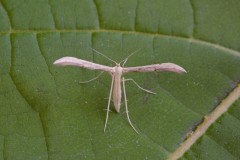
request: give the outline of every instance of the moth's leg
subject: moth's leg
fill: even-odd
[[[128,109],[127,102],[126,93],[125,84],[125,80],[123,76],[122,80],[123,88],[124,98],[126,110],[127,118],[129,123],[136,133],[138,133],[138,132],[134,127],[130,119],[128,112],[129,112]]]
[[[104,72],[103,70],[102,72],[95,77],[89,80],[85,81],[81,81],[78,83],[87,83],[95,80],[101,76]]]
[[[112,76],[112,81],[109,95],[108,104],[107,109],[107,113],[105,122],[104,131],[105,132],[107,124],[109,113],[110,109],[109,111],[111,99],[113,87],[114,81],[114,76]]]
[[[139,85],[138,84],[137,82],[132,79],[126,79],[123,81],[131,81],[140,89],[144,91],[152,94],[156,94],[156,93],[143,88]]]

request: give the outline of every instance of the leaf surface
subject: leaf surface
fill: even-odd
[[[0,159],[112,159],[166,159],[175,153],[203,122],[204,118],[217,109],[223,100],[227,100],[234,88],[238,90],[237,86],[240,79],[240,56],[239,52],[240,30],[239,11],[240,3],[236,0],[189,1],[165,0],[129,0],[116,1],[112,0],[79,1],[73,0],[64,1],[50,0],[31,1],[27,0],[0,0],[0,127]],[[157,93],[156,95],[151,95],[140,90],[132,83],[126,82],[129,113],[133,124],[141,134],[136,134],[127,121],[124,103],[122,103],[120,114],[116,113],[112,104],[107,130],[103,132],[107,103],[111,81],[111,76],[105,73],[96,81],[81,85],[79,81],[89,80],[100,72],[74,67],[58,67],[53,65],[54,61],[64,56],[71,56],[109,66],[116,65],[103,57],[93,52],[92,47],[117,62],[119,62],[138,49],[143,48],[129,59],[126,66],[137,66],[169,62],[178,64],[187,70],[187,74],[180,75],[172,73],[128,73],[123,77],[132,78],[142,87]],[[224,111],[200,138],[193,142],[193,147],[189,146],[182,159],[240,159],[239,140],[240,135],[239,122],[239,95],[236,94],[232,102],[236,101],[228,110]]]

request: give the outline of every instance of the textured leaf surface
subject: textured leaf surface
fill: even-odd
[[[130,159],[165,159],[180,147],[182,143],[201,122],[209,114],[220,104],[237,85],[240,79],[240,20],[240,2],[236,0],[200,0],[181,1],[175,0],[129,0],[110,0],[106,1],[100,0],[91,1],[63,0],[40,0],[36,1],[26,0],[0,0],[0,159]],[[145,88],[154,91],[157,95],[151,95],[143,92],[130,82],[126,85],[130,116],[135,127],[139,130],[140,134],[136,134],[127,122],[124,103],[122,104],[121,113],[117,114],[112,106],[108,125],[105,134],[103,130],[106,112],[107,100],[109,93],[111,77],[106,73],[96,81],[86,84],[79,84],[78,82],[90,79],[100,73],[84,69],[71,67],[57,67],[52,64],[56,59],[65,56],[72,56],[114,67],[113,63],[92,52],[91,48],[94,48],[117,62],[121,61],[134,51],[143,48],[128,60],[127,66],[135,66],[167,62],[175,63],[185,68],[188,73],[183,75],[171,73],[128,73],[125,77],[132,78]],[[238,143],[240,135],[239,122],[239,100],[226,113],[219,118],[181,159],[189,159],[236,159],[240,159]]]
[[[240,130],[240,121],[239,123],[240,117],[240,101],[238,100],[232,107],[231,105],[231,109],[220,118],[217,120],[215,124],[211,126],[204,136],[199,139],[191,149],[185,154],[184,158],[189,159],[220,159],[224,160],[229,159],[238,159],[240,156],[240,148],[238,147],[240,142],[238,131]]]

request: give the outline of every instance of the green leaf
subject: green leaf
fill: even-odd
[[[239,133],[235,130],[239,131],[240,129],[240,121],[239,123],[240,117],[239,115],[240,111],[240,100],[238,100],[232,107],[231,105],[231,109],[220,118],[217,120],[215,124],[211,126],[204,136],[201,137],[185,155],[184,158],[187,159],[220,159],[224,160],[229,159],[238,159],[240,156],[240,151],[239,144],[240,142],[239,137]]]
[[[87,1],[67,0],[40,0],[36,1],[26,0],[0,0],[0,159],[139,159],[166,159],[174,155],[182,147],[188,148],[176,158],[189,159],[240,159],[239,140],[240,135],[239,122],[239,100],[240,60],[239,50],[240,32],[239,10],[240,4],[238,0],[187,1],[169,0],[133,0],[129,1],[103,0]],[[83,85],[78,82],[91,79],[101,72],[74,67],[58,67],[53,65],[54,61],[64,56],[72,56],[104,65],[111,66],[116,65],[103,57],[93,52],[92,47],[117,62],[119,62],[138,49],[143,48],[128,60],[126,66],[137,66],[168,62],[175,63],[187,69],[187,74],[180,75],[172,73],[127,73],[124,77],[133,79],[144,88],[154,91],[157,95],[151,95],[140,90],[133,84],[126,82],[128,105],[131,121],[141,134],[136,134],[127,121],[124,102],[122,102],[120,114],[116,112],[112,103],[111,110],[106,132],[103,132],[111,80],[111,76],[106,73],[95,81]],[[196,134],[200,126],[204,125],[203,120],[221,106],[224,108],[210,127],[206,133],[202,133],[200,138],[192,141],[192,148],[184,143]],[[229,101],[229,93],[234,93],[234,97],[226,106],[221,105],[221,101]]]

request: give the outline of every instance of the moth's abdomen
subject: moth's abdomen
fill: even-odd
[[[115,68],[114,66],[114,71],[113,76],[114,80],[113,95],[113,99],[115,108],[118,113],[120,111],[121,101],[121,82],[122,70],[122,66],[121,68],[118,64]]]
[[[119,78],[115,77],[113,92],[113,98],[115,109],[118,113],[120,111],[121,101],[121,78]]]

